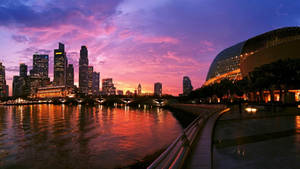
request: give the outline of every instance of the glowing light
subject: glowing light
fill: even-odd
[[[63,52],[57,52],[54,54],[59,55],[63,54],[61,53]]]
[[[245,111],[249,113],[256,113],[257,112],[257,108],[252,107],[249,107],[245,108]]]

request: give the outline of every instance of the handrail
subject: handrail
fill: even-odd
[[[176,169],[181,168],[183,164],[185,159],[186,159],[191,147],[195,140],[199,130],[203,126],[205,121],[212,115],[217,112],[212,113],[204,115],[200,115],[191,123],[184,129],[182,134],[176,138],[166,150],[146,169],[158,169],[156,168],[163,169],[167,168],[170,169]]]

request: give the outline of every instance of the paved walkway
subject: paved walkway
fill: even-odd
[[[213,169],[251,169],[255,168],[264,169],[299,169],[300,163],[300,110],[295,108],[293,109],[283,109],[274,113],[260,110],[255,113],[250,113],[244,112],[240,115],[236,109],[225,114],[217,121],[214,134],[213,149]]]
[[[215,123],[219,116],[225,112],[226,111],[222,111],[214,114],[208,119],[199,136],[196,141],[198,143],[193,147],[190,157],[189,155],[189,160],[187,161],[186,168],[193,169],[200,169],[198,168],[205,169],[211,169],[212,159],[211,160],[212,154],[211,155],[212,139],[212,134],[214,127]]]

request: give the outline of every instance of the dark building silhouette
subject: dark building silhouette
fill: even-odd
[[[22,77],[27,77],[27,73],[28,69],[27,65],[23,63],[21,63],[20,66],[20,70],[19,75]]]
[[[138,86],[137,93],[137,95],[140,95],[138,96],[142,95],[142,88],[140,83]]]
[[[5,71],[5,67],[2,63],[1,61],[0,63],[0,98],[7,97],[8,95],[8,85],[6,84]]]
[[[74,86],[74,69],[73,64],[69,64],[67,68],[67,81],[66,79],[67,86]]]
[[[68,62],[67,59],[64,44],[60,43],[59,44],[59,48],[54,50],[54,85],[57,86],[62,86],[66,85],[66,80],[67,62]]]
[[[79,65],[79,89],[80,93],[88,95],[88,66],[89,62],[88,57],[88,51],[86,46],[81,46],[80,54]]]
[[[13,96],[18,97],[25,97],[29,95],[30,93],[30,84],[29,77],[27,75],[27,65],[23,64],[20,64],[19,76],[14,76],[13,79],[13,86],[12,84],[13,90]]]
[[[93,72],[93,86],[92,84],[93,91],[93,95],[98,95],[99,94],[100,82],[100,73],[98,72]]]
[[[157,96],[162,96],[162,83],[158,82],[154,84],[154,95]]]
[[[183,95],[185,96],[189,95],[192,91],[193,90],[193,86],[192,86],[190,78],[188,76],[184,76],[183,79]]]

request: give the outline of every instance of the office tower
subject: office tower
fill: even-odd
[[[33,57],[33,67],[31,71],[30,70],[30,75],[33,76],[38,77],[43,79],[48,78],[49,62],[49,57],[48,55],[38,54],[34,54]],[[21,72],[21,68],[20,66],[20,70]]]
[[[162,96],[162,83],[158,82],[154,84],[154,95],[157,96]]]
[[[29,92],[32,97],[34,95],[39,87],[43,87],[49,85],[50,83],[50,78],[48,77],[49,65],[49,56],[44,54],[34,54],[33,57],[33,66],[31,70],[30,71],[30,76],[26,78],[26,85],[29,89],[28,94]],[[18,86],[17,83],[16,86]]]
[[[5,72],[5,66],[1,64],[3,63],[1,61],[0,63],[0,98],[5,97],[9,96],[8,95],[8,85],[6,85]]]
[[[22,63],[21,62],[20,67],[19,76],[23,77],[27,77],[27,70],[28,72],[27,68],[28,68],[26,64]]]
[[[193,90],[193,86],[192,86],[190,78],[188,76],[184,76],[183,79],[183,95],[185,96],[189,95],[192,91]]]
[[[138,86],[137,95],[140,95],[138,96],[142,95],[142,88],[140,83]]]
[[[88,66],[88,95],[92,95],[93,93],[93,66]]]
[[[87,46],[81,46],[80,54],[79,65],[79,89],[80,93],[87,94],[88,94],[88,63],[89,65],[88,56],[88,51],[86,47]]]
[[[100,80],[100,73],[98,72],[93,72],[93,86],[92,84],[93,91],[93,95],[98,95],[99,94]]]
[[[30,84],[29,77],[27,75],[27,65],[23,64],[20,64],[19,72],[20,72],[19,76],[14,76],[13,79],[13,83],[12,87],[13,87],[12,93],[14,97],[25,97],[29,95],[30,89]]]
[[[66,77],[67,63],[67,59],[64,44],[60,43],[59,43],[59,48],[54,50],[54,85],[57,86],[62,86],[66,85]]]
[[[115,95],[116,93],[116,88],[114,86],[112,78],[106,78],[108,79],[103,79],[102,82],[102,91],[104,95]]]
[[[69,64],[67,68],[67,77],[66,82],[67,86],[71,87],[74,86],[74,69],[73,64]]]

